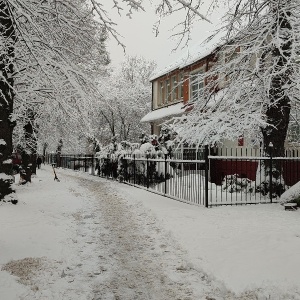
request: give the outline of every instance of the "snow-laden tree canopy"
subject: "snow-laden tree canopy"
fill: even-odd
[[[104,145],[110,142],[111,138],[115,138],[117,142],[127,140],[132,142],[137,141],[140,135],[145,131],[150,131],[150,125],[140,124],[140,120],[145,113],[150,109],[151,97],[151,90],[150,77],[155,67],[155,63],[147,60],[141,57],[127,57],[125,61],[121,64],[120,69],[113,72],[99,82],[99,88],[101,95],[101,100],[95,111],[98,117],[94,118],[94,127],[99,132],[95,132],[95,137],[100,143]]]
[[[107,63],[108,57],[103,43],[106,37],[105,28],[95,21],[91,10],[84,1],[79,0],[71,1],[11,1],[0,1],[1,45],[0,67],[2,71],[0,78],[0,103],[1,107],[0,114],[1,125],[0,130],[0,136],[5,142],[5,147],[0,148],[0,173],[11,174],[11,164],[5,163],[12,153],[12,133],[16,123],[24,129],[24,135],[18,138],[18,142],[23,140],[24,156],[36,153],[36,140],[35,131],[38,127],[37,119],[44,114],[43,108],[46,102],[60,105],[67,112],[75,109],[79,110],[77,104],[79,99],[91,99],[95,97],[97,91],[94,84],[95,73],[99,71],[99,66]],[[0,199],[11,193],[10,180],[0,180]],[[20,127],[17,132],[21,132]]]
[[[87,114],[86,104],[90,102],[96,102],[100,99],[95,82],[106,72],[104,67],[109,61],[105,46],[105,42],[107,35],[104,27],[95,21],[91,8],[82,1],[73,2],[65,3],[66,7],[72,4],[71,12],[62,7],[61,18],[69,18],[72,23],[68,25],[66,30],[62,31],[64,24],[60,25],[55,18],[51,20],[53,26],[49,23],[54,32],[47,34],[47,41],[42,41],[49,49],[49,56],[45,52],[48,62],[42,57],[36,65],[36,80],[32,80],[33,75],[25,70],[20,76],[23,82],[16,87],[20,96],[15,98],[15,115],[22,115],[21,120],[17,123],[19,128],[25,121],[26,111],[30,105],[34,105],[35,115],[34,125],[37,132],[37,136],[43,145],[46,138],[48,144],[56,144],[61,137],[79,143],[78,137],[86,126]],[[15,137],[15,144],[20,144],[21,134]],[[80,134],[73,138],[75,128]],[[22,95],[19,91],[21,84],[27,88],[22,88]],[[37,48],[38,56],[44,53]],[[54,28],[58,29],[58,38]],[[14,131],[22,134],[22,130]],[[46,28],[46,34],[51,29]],[[53,49],[55,53],[50,53]],[[40,62],[43,63],[42,68]],[[56,67],[48,67],[57,65]]]
[[[286,139],[290,116],[297,113],[299,105],[299,82],[300,66],[299,62],[300,40],[300,21],[299,0],[241,0],[239,1],[230,1],[233,7],[227,15],[226,27],[222,28],[224,34],[219,46],[212,55],[215,57],[215,63],[204,73],[191,76],[190,80],[206,81],[206,86],[197,93],[193,100],[194,108],[188,115],[177,118],[173,122],[184,134],[178,136],[181,142],[200,144],[213,144],[225,138],[235,139],[243,135],[262,140],[267,153],[271,142],[274,146],[275,155],[283,155],[284,143]]]
[[[98,90],[94,99],[86,98],[74,99],[73,103],[66,103],[63,94],[56,95],[57,101],[46,101],[41,107],[40,114],[37,118],[37,136],[39,149],[41,149],[46,142],[49,146],[47,151],[55,151],[58,142],[61,138],[64,140],[63,153],[80,153],[93,152],[97,146],[107,145],[113,139],[119,142],[125,140],[136,141],[143,131],[149,132],[150,128],[148,124],[141,125],[139,122],[142,116],[150,109],[151,95],[151,85],[149,81],[150,75],[155,67],[154,62],[145,59],[141,57],[127,57],[127,59],[121,64],[119,68],[113,70],[107,67],[106,72],[101,74],[97,79]],[[17,136],[23,136],[21,133]]]
[[[89,139],[93,140],[95,135],[93,127],[95,123],[91,124],[91,113],[88,109],[92,106],[96,106],[101,97],[94,83],[104,77],[103,82],[107,76],[103,76],[106,71],[103,67],[109,60],[105,45],[105,40],[109,34],[118,41],[121,46],[126,47],[118,33],[117,24],[110,18],[110,11],[107,7],[118,11],[122,16],[132,18],[136,12],[146,13],[143,7],[143,1],[113,1],[104,4],[100,1],[86,0],[66,1],[62,2],[52,1],[27,1],[26,5],[21,1],[12,1],[6,2],[10,5],[13,17],[17,20],[15,27],[17,31],[18,39],[14,47],[14,51],[16,59],[14,66],[15,70],[14,79],[14,120],[17,120],[17,126],[14,137],[14,144],[27,148],[24,130],[24,126],[29,122],[34,128],[34,134],[43,145],[47,138],[49,144],[55,144],[54,140],[58,141],[61,136],[67,137],[73,146],[78,142],[78,135],[81,140]],[[173,8],[180,9],[184,8],[184,3],[176,2],[171,3],[165,0],[156,2],[157,11],[161,16],[170,14]],[[133,105],[133,98],[138,99],[144,98],[145,91],[130,88],[131,93],[128,97]],[[129,137],[128,132],[134,133],[135,124],[127,124],[123,130],[118,130],[118,136]],[[139,70],[139,82],[148,80],[147,68],[140,69],[132,64],[131,70]],[[120,119],[134,115],[136,120],[140,113],[128,113],[128,104],[125,108],[122,102],[123,107],[119,114]],[[133,111],[140,111],[145,102],[141,101],[142,105],[131,106]],[[106,86],[108,91],[112,85],[112,81],[107,81]],[[191,12],[195,15],[196,10],[188,8],[187,13]],[[79,132],[74,138],[74,128]],[[122,98],[119,94],[116,99],[120,102]],[[125,82],[120,83],[125,91]],[[106,104],[107,111],[112,104]],[[34,106],[34,114],[30,113]],[[127,76],[134,76],[128,72]],[[32,145],[36,147],[35,140]],[[51,132],[51,136],[45,133]]]

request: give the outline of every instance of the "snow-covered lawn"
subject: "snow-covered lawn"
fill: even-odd
[[[144,300],[191,299],[300,299],[300,221],[300,211],[287,211],[279,204],[265,204],[249,206],[217,207],[208,209],[179,202],[131,186],[68,170],[57,169],[57,175],[61,182],[56,182],[49,166],[42,166],[32,184],[17,187],[20,202],[17,206],[0,203],[0,300],[31,299],[101,299]],[[148,290],[150,281],[153,290]]]
[[[267,300],[270,294],[272,299],[283,299],[283,293],[287,292],[295,296],[295,299],[300,299],[300,258],[298,250],[300,249],[300,211],[287,211],[279,204],[263,204],[243,206],[218,207],[207,209],[175,201],[164,197],[151,194],[141,189],[135,190],[130,186],[119,185],[118,188],[129,201],[142,201],[145,207],[151,210],[176,239],[187,249],[194,266],[202,269],[218,279],[224,281],[227,287],[238,293],[247,290],[261,290],[265,295]]]

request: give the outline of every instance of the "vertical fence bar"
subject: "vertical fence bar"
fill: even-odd
[[[99,156],[97,165],[98,167],[98,176],[101,177],[102,176],[101,171],[102,173],[101,168],[101,167],[103,160],[104,159],[100,157]]]
[[[296,173],[297,182],[299,179],[299,160],[294,160],[294,164],[296,164],[296,172],[293,173],[295,174]],[[299,153],[297,148],[296,153],[297,151],[296,157],[299,158]],[[295,156],[294,157],[295,159]]]
[[[94,165],[95,167],[94,162],[94,154],[92,154],[91,161],[91,175],[95,175],[95,170]]]
[[[149,159],[147,154],[147,160],[146,167],[147,165],[146,175],[147,189],[149,189]]]
[[[105,159],[104,157],[104,164],[103,173],[103,177],[106,177],[108,180],[109,176],[109,173],[111,169],[111,166],[109,164],[109,155],[107,155]]]
[[[270,158],[270,174],[269,174],[270,176],[269,181],[270,179],[269,187],[269,191],[270,203],[272,203],[273,183],[272,185],[273,177],[273,173],[272,175],[273,169],[273,154],[272,149],[273,151],[273,147],[272,143],[269,144]]]
[[[135,154],[133,154],[133,175],[134,179],[133,177],[134,181],[135,182],[133,182],[135,186],[136,182],[136,167]]]
[[[164,193],[166,196],[167,192],[167,154],[165,154],[164,169]]]
[[[205,145],[205,154],[204,152],[205,156],[205,207],[208,208],[208,178],[209,162],[208,156],[209,152],[208,145]]]

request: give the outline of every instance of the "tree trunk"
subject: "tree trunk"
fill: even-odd
[[[34,121],[34,114],[32,110],[29,110],[27,114],[28,120],[28,121],[24,127],[25,141],[25,148],[22,153],[22,157],[24,172],[23,170],[25,184],[27,182],[31,182],[31,176],[32,174],[36,174],[36,170],[37,148],[37,143],[36,138],[34,134],[33,125],[32,125]]]
[[[271,79],[269,94],[270,96],[270,103],[266,111],[267,121],[270,125],[263,129],[262,130],[264,142],[264,149],[265,153],[269,154],[269,144],[272,143],[274,147],[273,154],[275,156],[284,156],[284,145],[288,129],[291,105],[290,100],[285,94],[285,86],[290,83],[291,73],[291,68],[289,64],[289,61],[291,57],[292,43],[292,29],[288,19],[291,15],[291,12],[286,9],[290,6],[290,1],[286,0],[282,4],[278,3],[273,9],[275,17],[276,16],[274,24],[274,40],[276,40],[278,34],[281,35],[282,40],[286,41],[279,47],[275,43],[272,53],[272,63],[275,63],[273,73],[275,74]]]
[[[59,140],[56,152],[56,165],[57,167],[61,167],[61,154],[63,145],[63,141],[61,138],[60,141]]]
[[[42,163],[45,164],[46,156],[46,150],[48,146],[48,144],[46,143],[44,143],[43,148],[43,152]]]
[[[16,205],[17,201],[12,186],[13,181],[12,172],[12,162],[11,157],[13,149],[12,140],[12,135],[15,124],[11,119],[13,108],[13,104],[14,94],[13,89],[14,81],[13,77],[14,65],[13,67],[14,59],[14,47],[16,40],[15,31],[9,7],[8,6],[7,1],[0,1],[0,33],[2,44],[6,44],[6,48],[2,50],[0,57],[0,68],[3,77],[0,80],[0,91],[1,89],[0,98],[0,200],[10,201]]]
[[[281,34],[282,40],[286,41],[278,47],[275,43],[272,53],[273,73],[275,74],[271,79],[269,94],[270,102],[266,110],[267,121],[269,125],[262,129],[264,153],[268,156],[283,157],[285,153],[285,143],[289,122],[291,106],[289,97],[285,93],[285,86],[290,83],[291,73],[291,69],[289,65],[289,60],[291,56],[292,44],[292,29],[288,19],[291,13],[288,9],[290,4],[289,0],[276,3],[272,8],[275,17],[274,24],[273,37],[276,41],[276,36]],[[266,178],[269,178],[270,170],[272,170],[272,174],[275,196],[279,196],[283,191],[283,183],[281,166],[279,161],[274,160],[271,167],[268,160],[265,163]]]

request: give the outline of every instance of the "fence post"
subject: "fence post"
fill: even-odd
[[[147,154],[147,170],[146,175],[147,189],[149,189],[149,158]]]
[[[273,173],[272,175],[273,167],[273,153],[272,149],[273,151],[273,146],[272,142],[269,143],[270,159],[270,172],[269,177],[270,175],[269,181],[270,179],[269,186],[269,191],[270,203],[272,203],[272,199],[273,187],[272,183],[273,177],[272,179],[273,175],[272,177]]]
[[[135,158],[135,154],[133,154],[133,170],[134,182],[133,182],[135,186],[136,182],[136,165]]]
[[[93,175],[95,175],[95,171],[94,158],[94,154],[92,154],[91,161],[91,175],[95,176]]]
[[[205,159],[205,207],[208,208],[208,175],[209,165],[209,161],[208,157],[209,153],[208,145],[205,145],[205,153],[204,151]],[[201,186],[200,187],[201,189]]]
[[[106,166],[107,170],[106,174],[106,178],[108,179],[110,174],[112,173],[112,167],[110,159],[110,155],[108,154],[107,153]]]
[[[167,177],[166,179],[167,175],[167,154],[165,154],[165,163],[164,168],[165,166],[164,171],[164,193],[166,196],[167,192]]]
[[[100,167],[102,163],[103,166],[103,158],[99,157],[98,159],[98,163],[96,163],[98,167],[98,176],[101,177],[102,176],[101,171],[101,167]]]

